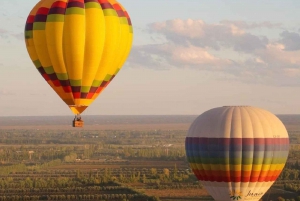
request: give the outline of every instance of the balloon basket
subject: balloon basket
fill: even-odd
[[[77,116],[76,114],[72,124],[73,127],[83,127],[84,126],[84,122],[81,118],[80,114],[77,114]]]
[[[84,125],[84,121],[82,120],[73,120],[73,125],[72,123],[73,127],[83,127]]]

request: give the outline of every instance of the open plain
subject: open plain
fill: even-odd
[[[30,199],[41,200],[45,199],[52,200],[108,200],[113,201],[136,200],[141,201],[145,200],[180,201],[213,200],[197,180],[191,171],[185,157],[184,143],[186,134],[190,125],[196,117],[195,115],[185,116],[155,116],[83,116],[85,123],[84,128],[71,128],[72,118],[63,116],[59,117],[0,117],[0,161],[2,165],[0,172],[2,179],[0,183],[0,200],[4,200],[4,196],[9,196],[8,200],[23,200]],[[272,200],[277,200],[281,197],[292,200],[296,200],[300,196],[298,191],[289,190],[298,188],[299,176],[288,172],[295,172],[294,167],[299,158],[300,152],[298,148],[300,136],[300,115],[278,115],[285,125],[290,134],[291,144],[291,150],[287,168],[267,194],[263,197],[263,201]],[[30,194],[32,188],[37,190]]]

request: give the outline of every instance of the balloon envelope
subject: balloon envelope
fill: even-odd
[[[185,144],[187,159],[195,175],[201,182],[214,199],[219,201],[246,200],[259,200],[275,181],[281,172],[286,162],[289,150],[289,140],[287,131],[284,125],[276,116],[265,110],[253,107],[243,106],[239,107],[231,106],[215,108],[210,110],[197,117],[190,127],[187,135]]]
[[[70,108],[74,114],[79,114],[85,110],[97,97],[116,75],[124,63],[130,51],[133,34],[131,22],[127,11],[116,0],[40,0],[29,14],[26,24],[25,31],[25,36],[26,46],[31,59],[40,73],[48,83],[60,97]]]

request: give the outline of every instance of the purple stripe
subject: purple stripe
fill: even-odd
[[[25,31],[29,31],[33,30],[33,23],[27,23],[25,27]]]
[[[84,0],[85,3],[94,2],[99,3],[98,0]]]
[[[255,139],[254,138],[254,143],[250,144],[235,144],[232,140],[228,145],[227,143],[223,143],[223,139],[219,138],[219,141],[209,139],[204,143],[203,141],[202,144],[198,138],[198,143],[193,139],[186,138],[185,144],[186,146],[186,150],[193,150],[197,149],[202,151],[209,150],[213,153],[214,151],[218,153],[224,151],[231,151],[229,152],[240,154],[242,151],[244,155],[247,155],[247,152],[256,151],[254,152],[265,151],[285,151],[289,150],[289,143],[279,143],[275,140],[271,143],[255,143]]]
[[[61,86],[66,87],[66,86],[70,86],[70,84],[69,80],[60,80],[60,82]]]
[[[39,67],[38,70],[40,73],[40,74],[44,75],[42,74],[46,74],[46,73],[43,67]]]
[[[112,5],[109,3],[105,3],[101,4],[102,9],[114,9]]]
[[[72,88],[72,90],[73,93],[80,92],[81,92],[81,87],[79,86],[74,86],[70,87]]]
[[[58,7],[54,7],[50,9],[49,14],[63,14],[64,16],[66,8]]]
[[[73,1],[75,2],[69,2],[67,6],[67,8],[75,7],[84,8],[84,4],[81,2]]]
[[[35,18],[35,20],[33,21],[38,22],[46,22],[47,20],[47,15],[36,15]]]
[[[53,81],[56,80],[58,80],[56,73],[52,73],[54,74],[48,74],[49,78]]]

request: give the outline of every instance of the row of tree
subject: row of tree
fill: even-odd
[[[101,201],[151,201],[159,201],[159,198],[156,197],[139,194],[84,194],[78,195],[70,194],[68,195],[49,195],[45,196],[31,195],[18,195],[6,196],[4,195],[0,196],[0,201],[23,201],[42,200],[46,200],[50,201],[59,200],[80,200]]]

